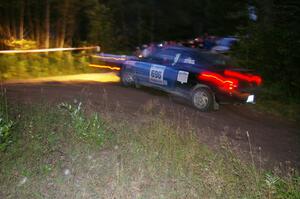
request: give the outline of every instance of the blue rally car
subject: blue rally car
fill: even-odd
[[[126,86],[145,86],[159,89],[175,95],[181,96],[191,101],[194,106],[201,111],[210,111],[218,108],[218,104],[226,102],[251,103],[255,103],[255,91],[262,81],[260,77],[256,75],[250,74],[248,70],[235,67],[229,65],[228,61],[224,56],[201,50],[174,46],[168,47],[158,48],[154,50],[146,57],[134,60],[128,60],[123,63],[120,74],[122,84]]]

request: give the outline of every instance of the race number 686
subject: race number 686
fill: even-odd
[[[159,71],[153,70],[151,72],[151,77],[155,79],[159,79],[160,81],[161,77],[161,73],[163,72]]]
[[[163,86],[164,82],[163,78],[164,74],[165,68],[164,66],[153,65],[152,67],[151,65],[149,77],[150,78],[150,82],[151,82],[158,84],[162,84]]]

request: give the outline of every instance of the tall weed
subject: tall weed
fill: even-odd
[[[77,104],[73,105],[66,103],[62,103],[59,105],[60,109],[65,110],[66,110],[71,118],[71,125],[74,130],[79,137],[84,140],[91,140],[95,141],[98,145],[102,146],[105,142],[107,139],[111,138],[112,134],[105,124],[98,115],[97,113],[92,114],[89,118],[86,117],[82,109],[82,103],[80,102]]]
[[[8,146],[12,143],[12,131],[13,123],[10,119],[9,121],[8,112],[7,100],[5,94],[5,93],[6,92],[1,90],[0,97],[0,151],[5,151]]]

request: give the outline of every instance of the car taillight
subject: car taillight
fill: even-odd
[[[224,73],[227,76],[237,78],[250,83],[256,83],[257,85],[261,85],[262,81],[262,78],[260,76],[249,74],[245,74],[234,71],[229,70],[225,70]]]
[[[215,85],[220,89],[225,91],[229,91],[229,92],[234,90],[234,89],[238,87],[238,80],[232,78],[228,78],[224,77],[219,74],[211,72],[203,72],[199,74],[198,77],[199,80],[209,82]]]

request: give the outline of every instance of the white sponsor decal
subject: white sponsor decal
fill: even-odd
[[[195,60],[194,60],[189,57],[189,58],[184,59],[184,63],[191,64],[195,64]]]
[[[183,83],[187,83],[189,74],[189,72],[184,71],[180,71],[178,72],[177,81],[178,81],[182,83],[183,85]]]
[[[136,61],[125,61],[124,64],[127,65],[135,65]]]
[[[165,66],[156,65],[152,65],[150,69],[149,79],[150,81],[151,82],[163,85],[167,84],[165,83],[167,82],[163,80],[165,68]]]
[[[178,62],[179,58],[181,55],[179,52],[178,55],[177,53],[174,59],[174,62],[172,64],[173,66]]]

